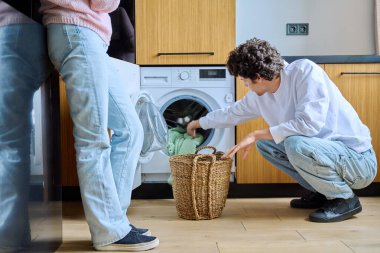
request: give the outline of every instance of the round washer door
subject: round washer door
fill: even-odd
[[[159,110],[155,105],[150,95],[145,92],[141,92],[138,96],[133,99],[135,102],[135,108],[138,115],[142,124],[144,132],[144,138],[143,145],[141,153],[142,158],[152,155],[150,153],[157,150],[165,149],[167,141],[167,137],[168,127],[166,123],[164,118]]]
[[[166,122],[170,129],[180,127],[186,130],[186,125],[192,120],[196,120],[203,116],[212,111],[209,105],[202,99],[196,96],[192,95],[179,95],[175,96],[165,103],[161,108],[161,112],[163,115]],[[214,136],[215,129],[211,129],[205,130],[199,128],[196,133],[201,135],[203,140],[199,145],[200,146],[207,145]]]

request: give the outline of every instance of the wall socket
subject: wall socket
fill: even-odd
[[[286,26],[286,35],[308,35],[309,33],[309,23],[287,23]]]

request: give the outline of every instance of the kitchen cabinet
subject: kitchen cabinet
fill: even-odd
[[[368,126],[371,132],[372,142],[375,152],[378,156],[380,153],[380,135],[378,128],[380,125],[380,119],[379,115],[380,111],[380,103],[379,99],[380,95],[380,63],[372,64],[325,64],[325,70],[334,83],[338,86],[343,95],[351,104],[355,109],[364,124]],[[380,182],[380,173],[378,173],[375,182]]]
[[[73,124],[71,119],[68,105],[66,96],[65,85],[62,79],[60,79],[60,115],[61,142],[61,167],[62,171],[61,175],[62,186],[79,186],[76,167],[76,161],[74,144],[73,131]]]
[[[208,65],[213,64],[225,64],[229,52],[235,48],[235,0],[138,0],[136,3],[136,17],[135,21],[136,41],[136,64],[143,65],[204,64]]]

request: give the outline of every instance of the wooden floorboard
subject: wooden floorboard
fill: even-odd
[[[380,253],[380,197],[362,197],[360,200],[364,210],[354,217],[343,222],[333,223],[314,223],[307,220],[308,215],[312,210],[293,209],[289,207],[290,198],[232,199],[228,199],[222,217],[213,220],[191,221],[182,219],[177,216],[174,200],[133,200],[128,212],[128,217],[136,226],[149,228],[160,240],[160,246],[148,252],[153,253],[227,253],[271,252],[291,253],[304,252],[361,253]],[[83,214],[83,210],[80,202],[64,202],[63,244],[56,252],[93,252],[89,230]]]

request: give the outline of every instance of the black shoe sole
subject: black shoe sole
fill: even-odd
[[[313,222],[326,223],[333,222],[337,222],[345,220],[351,217],[356,214],[360,213],[362,211],[362,207],[360,204],[360,206],[347,212],[343,214],[329,219],[317,218],[310,216],[309,215],[309,220]]]

